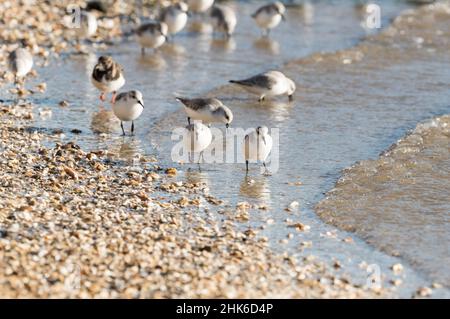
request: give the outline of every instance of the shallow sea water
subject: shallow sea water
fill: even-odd
[[[40,80],[48,83],[47,93],[32,97],[34,104],[52,109],[52,118],[36,117],[35,128],[64,129],[64,141],[73,140],[86,149],[106,148],[129,160],[136,154],[156,155],[165,166],[174,166],[181,172],[176,179],[205,182],[214,196],[225,200],[231,208],[243,201],[270,207],[267,211],[252,210],[249,221],[242,224],[242,228],[260,226],[268,217],[275,221],[260,233],[268,237],[274,250],[279,252],[288,251],[300,256],[314,255],[324,260],[338,260],[351,278],[365,284],[368,273],[360,263],[378,264],[383,275],[383,285],[389,286],[388,279],[396,278],[388,268],[397,262],[405,264],[404,283],[396,289],[399,296],[408,297],[418,286],[428,284],[430,276],[440,282],[441,277],[426,267],[415,268],[414,260],[393,257],[384,252],[376,240],[365,242],[364,232],[356,232],[360,237],[325,223],[316,214],[314,207],[334,185],[343,169],[362,159],[374,158],[422,120],[450,112],[448,84],[450,80],[448,53],[442,52],[438,43],[422,43],[407,31],[401,41],[392,43],[393,37],[376,36],[359,44],[362,39],[372,33],[361,27],[361,14],[352,1],[316,1],[307,9],[295,6],[288,9],[287,21],[274,31],[269,39],[263,39],[249,16],[260,2],[230,2],[238,11],[238,24],[235,36],[229,42],[214,37],[208,32],[209,25],[191,21],[189,28],[159,52],[141,57],[139,48],[131,38],[100,53],[110,54],[124,66],[127,82],[124,89],[137,88],[143,92],[146,105],[145,114],[136,122],[137,136],[122,138],[117,124],[112,133],[104,136],[92,132],[102,129],[91,123],[100,111],[98,93],[90,83],[89,76],[97,58],[95,54],[66,56],[39,70]],[[204,164],[200,173],[195,165],[182,165],[171,161],[170,151],[174,143],[170,138],[173,128],[186,125],[186,118],[180,106],[173,98],[174,91],[190,97],[211,92],[233,109],[235,117],[233,127],[247,128],[262,125],[279,129],[279,171],[271,176],[261,176],[258,165],[253,165],[247,178],[244,164]],[[273,68],[281,68],[297,82],[296,100],[292,103],[283,98],[258,104],[256,98],[226,84],[229,79],[242,78]],[[381,1],[383,27],[409,5],[402,1]],[[299,233],[286,226],[286,218],[311,226],[310,231]],[[290,213],[284,210],[293,201],[299,201],[299,208]],[[289,232],[295,235],[287,244],[279,243]],[[450,296],[446,289],[438,289],[433,296]],[[357,227],[364,230],[370,220],[362,218]],[[57,105],[60,100],[69,100],[69,108],[62,108]],[[302,248],[301,242],[313,242],[312,248]],[[431,254],[428,260],[432,263],[438,262],[438,256]],[[395,224],[384,232],[397,234]],[[83,132],[77,136],[69,131],[76,128]],[[426,25],[432,33],[438,26]],[[353,243],[342,242],[347,237],[353,238]],[[398,45],[398,50],[385,50]],[[201,28],[205,33],[193,32]],[[336,53],[323,53],[346,49]]]

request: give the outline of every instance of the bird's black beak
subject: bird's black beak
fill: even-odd
[[[144,105],[142,101],[138,101],[138,102],[144,109]]]
[[[228,122],[226,125],[227,130],[229,128],[230,124]]]
[[[289,95],[289,97],[288,95],[289,101],[293,101],[294,99],[293,95]]]

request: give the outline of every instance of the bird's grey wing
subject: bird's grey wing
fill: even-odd
[[[268,6],[266,5],[264,6],[263,6],[257,9],[257,11],[251,15],[254,18],[264,11],[267,10]]]
[[[17,72],[18,67],[17,62],[17,55],[16,51],[14,51],[10,53],[8,57],[8,65],[9,67],[14,73]]]
[[[128,94],[127,92],[123,92],[119,94],[118,94],[116,98],[116,101],[123,101],[121,100],[126,101],[128,98]]]
[[[160,28],[159,27],[156,23],[146,23],[148,24],[141,25],[136,31],[138,35],[142,35],[144,33],[148,31],[152,33],[153,33]]]
[[[246,86],[255,87],[259,87],[270,90],[276,83],[276,80],[272,77],[269,76],[265,74],[260,74],[244,80],[234,81],[231,82],[234,83],[240,84]]]

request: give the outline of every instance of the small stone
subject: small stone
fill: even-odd
[[[64,171],[67,175],[76,180],[78,180],[78,174],[71,168],[67,166],[64,166]]]
[[[297,210],[299,206],[299,202],[297,201],[293,201],[293,203],[292,201],[286,209],[288,211],[292,211],[290,212]]]
[[[68,101],[64,100],[61,101],[57,104],[62,107],[68,107],[69,105]]]
[[[428,287],[421,287],[416,291],[415,295],[421,297],[427,297],[431,295],[432,293],[432,289]]]
[[[165,172],[167,175],[174,176],[177,174],[177,169],[175,168],[169,168],[165,170]]]
[[[394,264],[391,268],[394,273],[398,274],[402,272],[403,271],[403,267],[402,264],[398,263],[396,264]]]

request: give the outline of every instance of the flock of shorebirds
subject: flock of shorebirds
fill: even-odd
[[[161,10],[159,21],[154,21],[143,24],[136,29],[136,38],[142,49],[142,54],[145,54],[145,48],[156,49],[164,44],[169,36],[173,36],[184,28],[187,22],[189,12],[204,14],[209,11],[209,15],[215,32],[223,33],[226,38],[232,36],[237,23],[236,14],[231,8],[221,5],[214,5],[214,0],[188,0],[187,3],[179,2]],[[131,122],[131,134],[134,135],[134,122],[142,113],[144,109],[143,95],[139,90],[133,90],[117,94],[125,83],[123,68],[110,56],[101,56],[93,69],[91,80],[94,86],[101,92],[100,99],[105,102],[107,93],[112,93],[112,110],[119,120],[123,135],[126,135],[122,122]],[[224,123],[227,129],[233,120],[233,112],[217,98],[195,98],[191,99],[176,96],[176,100],[181,102],[187,114],[188,126],[186,126],[188,134],[185,138],[186,149],[191,153],[199,153],[199,162],[204,150],[212,143],[212,136],[209,126],[213,123]],[[233,80],[229,81],[258,96],[260,102],[267,98],[282,95],[287,95],[291,101],[296,88],[295,83],[279,71],[268,71],[243,80]],[[272,148],[272,139],[266,126],[260,126],[253,130],[245,136],[243,145],[247,172],[249,162],[261,161],[265,167],[265,162]],[[264,37],[284,19],[285,7],[281,2],[276,1],[259,8],[252,16],[258,26],[262,29]],[[26,48],[20,47],[10,53],[8,60],[9,70],[14,73],[17,82],[22,79],[31,71],[33,64],[33,57]],[[77,30],[78,36],[88,38],[97,31],[97,22],[95,17],[90,11],[81,11],[79,28]]]

